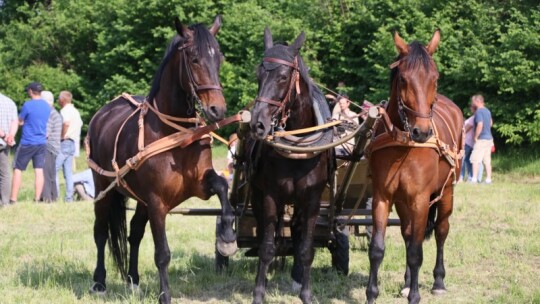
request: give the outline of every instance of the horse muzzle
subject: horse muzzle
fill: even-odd
[[[433,130],[431,127],[426,131],[421,130],[421,128],[415,126],[411,131],[410,136],[413,141],[419,143],[425,143],[433,134]]]

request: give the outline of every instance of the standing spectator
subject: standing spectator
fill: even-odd
[[[57,158],[56,167],[57,171],[62,168],[66,186],[65,202],[73,202],[73,160],[76,150],[76,146],[79,142],[82,125],[83,123],[79,113],[72,103],[72,94],[68,91],[62,91],[59,95],[59,103],[61,107],[60,113],[63,120],[63,124],[61,136],[60,152]],[[57,183],[59,185],[58,180]]]
[[[58,197],[56,162],[56,158],[60,151],[60,146],[62,126],[62,119],[59,113],[54,107],[54,95],[49,91],[43,91],[41,94],[42,98],[50,105],[51,110],[47,126],[47,149],[45,157],[44,178],[44,186],[41,201],[50,203],[56,201]]]
[[[359,125],[359,120],[358,115],[349,108],[351,103],[347,95],[338,96],[338,102],[335,108],[339,108],[339,111],[335,111],[332,117],[333,119],[345,121],[354,124]],[[339,147],[336,147],[336,151],[337,155],[350,155],[355,144],[354,137]],[[340,130],[337,138],[343,137],[351,133],[351,131],[347,130]]]
[[[4,206],[8,205],[10,200],[11,172],[12,169],[10,165],[9,154],[11,147],[15,144],[14,140],[18,127],[17,107],[11,99],[0,93],[0,206]]]
[[[32,160],[33,165],[35,172],[35,193],[34,200],[36,203],[40,199],[44,184],[43,169],[45,161],[46,147],[47,140],[46,135],[47,124],[50,114],[51,109],[47,102],[41,99],[42,85],[37,82],[33,82],[28,85],[26,89],[31,99],[23,104],[19,117],[19,122],[22,126],[22,134],[19,147],[16,152],[10,203],[15,203],[17,199],[22,177],[22,171],[26,170],[28,163]]]
[[[494,144],[491,129],[493,122],[491,113],[485,106],[483,95],[476,95],[471,98],[477,109],[474,115],[474,121],[475,129],[473,150],[470,157],[473,169],[473,175],[471,181],[472,183],[480,182],[478,178],[478,174],[480,163],[483,162],[486,173],[486,178],[485,183],[490,184],[492,181],[491,151]]]
[[[473,149],[474,143],[474,136],[475,132],[474,123],[474,115],[477,109],[471,99],[471,104],[470,109],[473,115],[468,118],[464,123],[465,137],[465,152],[462,164],[461,172],[460,177],[460,181],[465,181],[465,173],[467,176],[467,180],[470,181],[472,180],[472,165],[470,161],[470,157]],[[482,180],[483,170],[483,165],[484,164],[480,163],[478,174],[478,180]]]

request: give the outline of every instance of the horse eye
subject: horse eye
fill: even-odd
[[[287,75],[280,75],[279,80],[284,81],[287,79]]]
[[[193,58],[192,61],[193,64],[198,64],[199,62],[198,58]]]

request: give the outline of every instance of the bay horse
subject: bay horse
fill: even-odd
[[[435,231],[437,250],[436,264],[433,271],[434,281],[432,293],[436,295],[445,293],[444,244],[449,231],[449,218],[453,209],[453,184],[450,176],[456,177],[459,172],[461,150],[463,146],[462,132],[463,120],[462,112],[450,99],[437,93],[438,71],[432,57],[440,40],[440,33],[437,29],[426,47],[415,41],[407,45],[397,32],[394,35],[394,42],[399,54],[396,62],[391,65],[391,94],[386,111],[394,128],[398,128],[397,132],[403,135],[405,143],[398,143],[396,139],[385,142],[379,140],[386,131],[382,124],[378,125],[372,145],[370,164],[373,186],[373,235],[369,248],[370,271],[368,285],[366,291],[367,303],[373,303],[379,294],[377,277],[379,268],[384,256],[385,246],[384,241],[388,215],[394,203],[401,222],[401,233],[406,245],[406,260],[405,285],[401,295],[408,297],[409,303],[418,303],[420,299],[418,280],[419,272],[423,259],[423,241]]]
[[[309,159],[292,159],[284,156],[279,151],[265,143],[266,137],[279,125],[285,130],[293,130],[318,125],[313,103],[321,105],[320,115],[326,120],[331,117],[330,111],[323,95],[309,78],[308,71],[299,53],[306,37],[303,32],[298,36],[292,45],[274,44],[271,32],[267,27],[264,33],[264,58],[257,71],[258,85],[258,96],[253,107],[251,124],[252,136],[260,147],[252,181],[252,195],[251,200],[253,211],[257,221],[257,235],[259,243],[259,258],[255,289],[253,293],[253,303],[263,303],[267,281],[266,277],[269,266],[276,253],[276,240],[279,236],[286,204],[295,204],[291,225],[294,255],[294,262],[292,271],[293,285],[296,290],[300,286],[300,297],[303,303],[311,303],[310,272],[314,256],[313,237],[316,222],[319,212],[321,195],[330,175],[329,171],[331,151],[326,151]]]
[[[122,278],[133,288],[137,288],[139,283],[138,261],[139,247],[149,220],[155,247],[154,260],[159,272],[160,284],[159,302],[171,303],[168,278],[168,267],[171,256],[166,236],[165,219],[169,211],[187,199],[194,196],[205,200],[216,193],[222,206],[222,223],[218,235],[218,248],[226,257],[236,251],[236,237],[233,229],[234,213],[227,197],[228,186],[225,179],[217,175],[212,166],[210,141],[203,138],[184,148],[177,147],[149,158],[136,171],[132,170],[124,177],[128,187],[116,186],[101,199],[95,202],[94,238],[97,249],[97,264],[94,272],[91,292],[102,293],[106,292],[105,246],[107,241]],[[176,32],[157,71],[148,97],[134,96],[138,102],[152,102],[162,115],[180,118],[194,118],[196,114],[195,107],[200,106],[204,115],[213,122],[223,119],[226,111],[226,106],[220,83],[219,72],[222,56],[218,43],[215,38],[221,26],[221,17],[217,16],[209,29],[201,24],[183,26],[177,18],[175,22]],[[94,116],[90,124],[88,133],[89,159],[105,170],[113,171],[112,161],[114,154],[119,165],[138,153],[137,141],[139,137],[137,116],[130,117],[137,107],[124,97],[119,97],[101,108]],[[170,125],[163,122],[155,112],[149,110],[144,119],[144,145],[150,144],[178,131]],[[107,188],[115,180],[94,171],[93,175],[97,194]],[[130,197],[138,201],[130,226],[130,234],[128,238],[126,223],[126,200]],[[182,122],[181,126],[188,128],[195,127],[194,123]],[[127,247],[128,240],[130,246],[128,266]]]

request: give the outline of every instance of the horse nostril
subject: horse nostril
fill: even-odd
[[[218,111],[216,106],[210,106],[210,113],[215,116],[218,116]]]
[[[420,133],[420,129],[415,127],[414,129],[413,127],[412,134],[413,136],[417,137],[419,136],[421,132]]]

